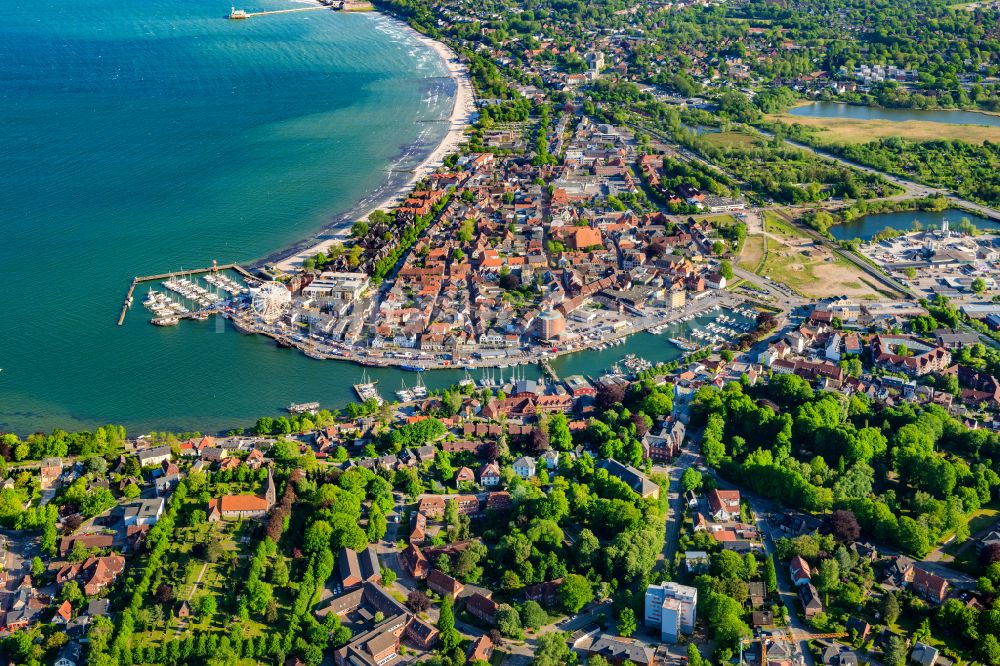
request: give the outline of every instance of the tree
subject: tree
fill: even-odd
[[[921,558],[930,550],[929,540],[926,527],[918,523],[912,518],[908,516],[903,516],[898,520],[897,535],[897,541],[900,547],[905,551]]]
[[[824,532],[833,535],[836,540],[842,543],[850,544],[856,542],[860,535],[861,529],[855,514],[848,510],[834,510],[827,518],[824,524]]]
[[[617,626],[618,634],[624,637],[630,637],[637,629],[637,621],[634,611],[629,607],[625,607],[619,614]]]
[[[777,589],[777,576],[773,556],[768,556],[764,565],[764,572],[763,576],[767,592],[770,593],[774,593]]]
[[[704,662],[695,642],[690,642],[687,650],[688,656],[688,666],[703,666]]]
[[[900,612],[900,608],[899,603],[895,594],[888,592],[883,597],[881,606],[882,618],[887,624],[893,624],[898,619]]]
[[[658,391],[655,391],[644,398],[641,405],[641,410],[646,414],[654,418],[664,417],[670,414],[673,408],[673,403],[672,398],[669,394]]]
[[[593,599],[593,592],[590,582],[582,576],[575,574],[569,574],[564,579],[558,590],[558,595],[560,604],[567,613],[574,614]]]
[[[734,275],[733,269],[731,263],[728,261],[724,260],[720,262],[720,272],[723,277],[728,281],[733,279]]]
[[[122,492],[125,497],[129,499],[134,499],[140,496],[141,490],[135,483],[129,483]]]
[[[72,606],[76,607],[79,603],[83,601],[84,597],[78,583],[74,580],[70,580],[65,583],[60,591],[59,598],[63,601],[69,601]]]
[[[453,610],[454,601],[451,595],[446,595],[442,602],[437,627],[440,633],[440,639],[442,647],[445,652],[449,652],[457,647],[461,640],[461,636],[455,628],[454,609]]]
[[[821,562],[815,576],[813,577],[813,581],[818,591],[825,593],[828,599],[830,592],[836,591],[840,585],[840,567],[836,560],[832,558],[828,558]]]
[[[569,634],[564,632],[552,632],[538,637],[536,641],[534,666],[562,666],[568,664],[572,666],[576,664],[576,654],[570,651],[567,641]]]
[[[980,657],[984,664],[995,664],[1000,663],[1000,640],[993,634],[987,634],[980,639],[978,650]]]
[[[548,622],[548,615],[536,601],[527,601],[524,605],[520,613],[523,625],[533,629],[538,629]]]
[[[396,573],[393,569],[383,566],[381,568],[381,583],[383,587],[391,587],[398,577]]]
[[[216,613],[217,607],[217,602],[214,594],[209,593],[201,597],[198,606],[198,611],[200,618],[211,618]]]
[[[413,590],[408,593],[406,604],[416,613],[424,613],[431,607],[431,600],[423,593],[417,590]]]
[[[698,490],[701,486],[703,481],[703,474],[693,467],[687,467],[681,477],[681,483],[685,492],[690,492]]]
[[[884,661],[887,666],[903,666],[906,662],[906,647],[902,639],[896,635],[891,635],[884,653]]]
[[[32,576],[37,580],[43,574],[45,570],[45,566],[40,557],[36,556],[31,559],[31,568]]]
[[[369,513],[369,520],[367,528],[367,535],[369,543],[376,543],[380,541],[385,534],[387,529],[387,522],[384,514],[381,508],[377,504],[373,503]]]
[[[616,404],[624,402],[625,393],[623,388],[617,384],[609,384],[601,386],[598,390],[595,402],[600,410],[606,410]]]
[[[323,550],[330,548],[330,544],[333,533],[333,529],[329,522],[322,520],[317,520],[306,528],[303,540],[303,546],[306,551],[313,554],[317,554]]]
[[[162,583],[156,588],[155,597],[160,604],[168,604],[172,602],[174,598],[174,592],[172,584]]]
[[[724,550],[716,553],[712,557],[711,570],[714,575],[725,580],[743,579],[746,570],[744,561],[736,552],[729,550]]]
[[[289,570],[284,558],[279,556],[274,563],[270,571],[270,582],[276,586],[282,587],[288,584],[289,580]]]
[[[201,509],[194,509],[191,513],[189,520],[189,525],[192,527],[196,527],[201,525],[205,523],[207,519],[207,515],[205,510]]]
[[[522,622],[519,614],[517,610],[508,604],[501,604],[496,611],[495,618],[496,624],[502,635],[509,638],[519,638],[522,634]]]
[[[971,284],[971,288],[973,292],[977,294],[983,294],[986,290],[986,284],[985,280],[981,277],[976,277]]]

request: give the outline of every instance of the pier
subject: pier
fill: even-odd
[[[550,377],[554,382],[559,382],[560,380],[557,374],[551,365],[548,359],[543,359],[539,364],[544,373]]]
[[[146,282],[163,280],[173,277],[179,277],[231,270],[235,271],[246,278],[257,280],[258,278],[238,264],[231,263],[223,265],[215,265],[208,267],[175,271],[153,275],[134,277],[125,297],[117,325],[122,326],[128,310],[132,303],[133,295],[138,284]]]
[[[326,5],[315,6],[277,10],[273,10],[254,12],[248,12],[233,8],[229,16],[230,20],[241,20],[259,16],[291,13],[298,12],[313,11],[327,9],[334,9]]]

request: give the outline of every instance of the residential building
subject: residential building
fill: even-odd
[[[370,545],[360,552],[345,548],[338,555],[338,567],[342,584],[344,590],[348,590],[369,582],[381,583],[381,568],[375,547]]]
[[[467,658],[467,662],[471,664],[477,661],[488,662],[493,652],[493,643],[489,636],[484,634],[476,639],[473,643]]]
[[[140,462],[140,466],[144,468],[159,465],[164,461],[168,461],[172,459],[172,453],[170,447],[165,445],[138,450],[136,454]]]
[[[811,619],[823,611],[823,606],[817,590],[812,584],[799,585],[799,594],[800,600],[803,606],[804,615],[807,619]]]
[[[492,461],[482,466],[480,470],[480,484],[485,487],[493,487],[498,486],[501,480],[500,469],[498,462]]]
[[[809,585],[811,581],[811,569],[808,563],[799,555],[792,556],[789,566],[790,577],[793,583],[797,586]]]
[[[63,471],[63,462],[61,458],[56,457],[42,459],[39,471],[40,477],[40,485],[42,489],[52,489],[58,481]]]
[[[536,476],[536,463],[535,459],[529,456],[523,456],[514,461],[512,466],[515,473],[520,477],[524,479],[528,479]]]
[[[666,582],[659,585],[648,585],[645,597],[645,624],[649,627],[660,627],[662,641],[676,643],[681,633],[693,633],[696,617],[697,589],[674,582]]]
[[[922,642],[918,641],[914,645],[910,657],[910,662],[918,664],[921,666],[936,666],[939,658],[939,652],[937,648],[928,645]]]
[[[638,469],[630,465],[624,465],[613,459],[607,459],[597,462],[598,468],[607,470],[610,475],[624,481],[629,487],[643,498],[659,499],[660,487],[649,479]]]
[[[739,490],[723,490],[713,489],[708,496],[708,500],[711,517],[715,520],[721,522],[725,522],[735,520],[740,517],[740,507],[741,499]]]
[[[462,583],[438,570],[434,569],[428,575],[426,581],[429,589],[442,596],[450,596],[457,598],[464,588]]]
[[[136,501],[124,507],[123,522],[125,526],[151,526],[157,523],[164,511],[165,501],[163,497],[154,498]]]
[[[655,650],[643,644],[629,639],[625,639],[606,634],[603,634],[596,639],[585,650],[588,655],[599,655],[615,666],[623,666],[630,664],[637,666],[652,666]]]
[[[428,574],[430,565],[426,558],[421,551],[415,544],[411,544],[401,552],[399,557],[404,568],[411,577],[418,580],[425,578]]]
[[[686,551],[684,559],[686,570],[690,573],[700,573],[707,570],[710,562],[710,559],[706,551]]]
[[[497,603],[490,598],[479,592],[475,592],[466,599],[466,610],[474,616],[492,625],[495,624],[495,615],[499,607]]]
[[[942,603],[946,598],[949,585],[948,581],[941,577],[914,566],[910,585],[911,589],[919,595],[935,603]]]
[[[455,481],[457,487],[461,487],[464,485],[474,484],[475,480],[475,476],[470,468],[463,466],[456,472]]]
[[[108,555],[110,556],[90,557],[81,563],[64,566],[56,573],[56,582],[61,585],[70,580],[79,579],[81,583],[81,588],[86,596],[96,596],[116,580],[123,570],[125,565],[125,559],[120,555]]]

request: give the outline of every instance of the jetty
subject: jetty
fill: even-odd
[[[228,17],[231,20],[243,20],[258,16],[271,15],[320,10],[331,9],[329,5],[319,5],[313,6],[296,8],[250,12],[233,7]]]
[[[134,292],[136,288],[140,283],[163,280],[174,277],[179,277],[232,270],[247,278],[256,279],[258,278],[238,264],[231,263],[222,265],[213,264],[209,267],[190,269],[152,275],[134,277],[126,294],[117,323],[118,326],[122,326],[127,313],[133,302]]]

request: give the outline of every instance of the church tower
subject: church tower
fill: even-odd
[[[273,478],[272,468],[268,466],[268,476],[265,489],[265,498],[267,505],[267,509],[270,510],[276,503],[276,490]]]

